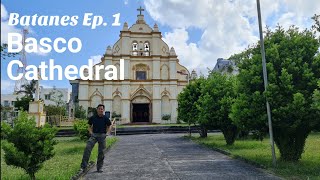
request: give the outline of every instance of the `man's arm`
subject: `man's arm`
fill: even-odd
[[[110,126],[107,126],[107,134],[111,134],[113,126],[114,126],[115,120],[113,120]]]
[[[90,135],[94,134],[93,133],[93,130],[92,125],[89,125],[88,130]]]

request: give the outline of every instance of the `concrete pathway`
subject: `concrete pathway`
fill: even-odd
[[[142,135],[118,136],[119,140],[114,147],[106,153],[103,170],[103,173],[96,172],[96,167],[92,168],[83,179],[90,179],[99,180],[108,179],[113,180],[138,179],[149,180],[153,179],[166,180],[192,179],[196,180],[205,179],[261,179],[280,179],[276,177],[241,161],[233,159],[227,156],[194,143],[188,139],[182,138],[183,134],[157,134],[155,135]]]

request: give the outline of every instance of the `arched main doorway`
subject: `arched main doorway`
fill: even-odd
[[[149,99],[145,96],[138,96],[133,99],[132,98],[131,105],[131,118],[133,123],[138,122],[151,122],[151,103]]]

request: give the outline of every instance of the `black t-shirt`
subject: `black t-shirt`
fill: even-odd
[[[111,123],[110,119],[105,116],[100,117],[97,115],[93,115],[95,116],[90,117],[88,123],[90,126],[93,125],[93,133],[106,133],[106,127],[111,125]]]

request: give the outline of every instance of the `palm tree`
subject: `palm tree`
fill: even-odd
[[[36,90],[36,86],[37,82],[36,80],[31,80],[29,84],[25,84],[20,87],[23,89],[17,92],[18,94],[23,93],[25,93],[25,95],[31,98],[33,98],[33,94],[34,94]]]

